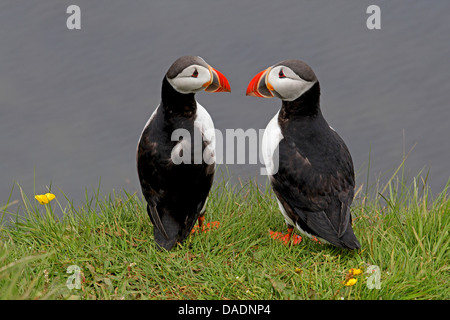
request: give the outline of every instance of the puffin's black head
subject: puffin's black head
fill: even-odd
[[[251,80],[247,89],[246,95],[267,98],[271,98],[275,96],[285,101],[292,101],[297,99],[311,88],[318,80],[314,72],[305,62],[298,60],[284,60],[260,72]]]
[[[201,57],[195,56],[183,56],[176,60],[169,69],[166,74],[166,77],[171,86],[177,91],[184,94],[193,93],[203,90],[210,92],[222,92],[220,91],[230,92],[230,86],[225,76],[221,73],[207,64]]]

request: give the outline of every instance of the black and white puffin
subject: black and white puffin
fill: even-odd
[[[195,100],[195,93],[202,90],[210,92],[230,92],[230,86],[225,76],[205,62],[200,56],[183,56],[176,60],[169,69],[163,79],[162,84],[161,101],[159,105],[150,117],[143,130],[137,148],[137,170],[143,194],[147,202],[147,211],[154,226],[154,237],[159,249],[171,250],[177,242],[182,243],[190,233],[197,220],[201,226],[204,218],[206,202],[214,178],[215,168],[215,134],[213,122],[208,112]]]
[[[320,85],[315,73],[307,64],[299,60],[285,60],[266,69],[256,75],[249,84],[246,95],[266,98],[279,97],[282,101],[281,108],[266,127],[262,142],[262,153],[268,174],[281,211],[288,226],[288,235],[289,239],[295,226],[302,234],[342,248],[357,249],[361,247],[353,231],[350,209],[353,200],[355,183],[353,163],[349,150],[340,136],[328,124],[321,113],[320,104]]]

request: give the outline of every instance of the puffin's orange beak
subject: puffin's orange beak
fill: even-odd
[[[252,96],[266,98],[271,98],[275,96],[272,93],[273,88],[271,84],[269,83],[267,79],[267,75],[270,71],[272,67],[270,67],[266,69],[257,74],[250,82],[247,88],[246,95],[248,96]]]
[[[205,91],[210,92],[231,92],[230,86],[228,81],[226,77],[220,72],[217,70],[211,67],[209,67],[212,77],[211,76],[211,81],[204,84],[205,88]]]

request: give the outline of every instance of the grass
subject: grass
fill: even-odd
[[[220,220],[220,227],[207,233],[190,236],[186,242],[168,253],[155,250],[151,224],[145,209],[145,202],[137,196],[123,192],[101,196],[98,191],[87,197],[82,206],[77,208],[66,198],[58,198],[46,205],[41,205],[23,193],[20,208],[9,225],[0,226],[0,299],[338,299],[449,299],[449,254],[450,202],[446,189],[433,199],[424,179],[418,176],[407,186],[402,171],[397,170],[384,186],[377,184],[369,188],[359,187],[352,210],[354,230],[363,248],[358,251],[347,251],[305,239],[298,246],[286,246],[269,238],[269,230],[286,232],[285,224],[270,187],[262,188],[252,181],[242,185],[232,185],[222,182],[213,189],[208,203],[206,221]],[[343,286],[350,268],[361,268],[366,272],[371,264],[380,268],[380,289],[370,289],[367,284],[370,274],[364,273],[354,277],[358,280],[354,286]],[[71,265],[79,266],[80,289],[69,289],[66,282],[74,283],[75,274],[66,273]],[[16,204],[9,200],[7,205],[0,209],[3,221]],[[60,218],[55,214],[56,208],[64,213]]]

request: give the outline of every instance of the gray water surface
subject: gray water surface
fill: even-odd
[[[411,177],[424,168],[430,170],[429,181],[434,193],[440,192],[449,178],[450,136],[448,129],[450,118],[450,2],[446,0],[429,2],[405,1],[255,1],[162,1],[158,2],[98,0],[55,1],[51,0],[30,1],[2,0],[0,6],[0,203],[5,203],[16,181],[31,198],[35,188],[37,193],[44,193],[49,185],[59,197],[59,188],[79,205],[87,188],[89,192],[101,182],[101,190],[107,194],[114,189],[140,193],[135,164],[136,144],[144,124],[159,102],[162,77],[174,60],[183,55],[199,55],[229,78],[232,93],[199,93],[196,98],[209,112],[219,130],[238,128],[264,128],[282,103],[276,99],[258,99],[245,96],[246,86],[256,73],[284,59],[302,59],[312,67],[320,81],[322,91],[321,102],[323,114],[329,123],[345,140],[352,154],[356,169],[360,169],[358,184],[365,183],[370,150],[370,180],[396,168],[401,162],[403,153],[415,146],[406,163]],[[234,180],[256,177],[264,183],[265,177],[258,176],[261,165],[229,165],[228,169]],[[81,30],[68,30],[66,9],[71,3],[81,7]],[[366,9],[372,3],[381,7],[381,30],[368,30]],[[12,198],[16,200],[19,196],[16,188]]]

